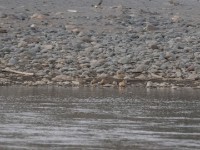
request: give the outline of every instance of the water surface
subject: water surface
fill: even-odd
[[[200,149],[200,94],[199,90],[185,89],[176,90],[166,89],[153,89],[133,88],[122,90],[105,88],[101,89],[89,88],[74,88],[52,87],[0,87],[0,149],[30,149],[34,150],[39,149],[92,149],[119,149],[150,150],[154,149],[163,150],[183,150]]]

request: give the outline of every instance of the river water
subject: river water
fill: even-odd
[[[199,90],[189,89],[179,89],[175,90],[167,89],[156,89],[134,88],[123,89],[95,88],[74,88],[52,87],[0,87],[0,149],[5,149],[36,150],[40,149],[44,150],[49,149],[102,149],[114,149],[123,150],[127,149],[142,150],[183,150],[200,149],[200,94]]]

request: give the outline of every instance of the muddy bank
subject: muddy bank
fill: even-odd
[[[158,1],[154,0],[150,1],[103,1],[102,5],[97,7],[91,7],[99,2],[97,1],[67,1],[59,0],[55,2],[50,0],[40,0],[36,2],[32,0],[23,0],[15,2],[3,0],[0,7],[0,16],[1,20],[0,29],[0,85],[7,85],[19,84],[28,85],[54,85],[77,86],[90,86],[123,87],[130,85],[153,87],[164,87],[189,86],[196,87],[200,86],[199,80],[200,76],[200,31],[199,14],[198,9],[200,4],[197,0],[189,1]]]

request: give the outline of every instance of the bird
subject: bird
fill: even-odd
[[[99,0],[101,1],[96,5],[99,6],[102,4],[103,0]]]
[[[98,4],[97,5],[93,5],[91,6],[97,8],[100,7],[103,2],[103,0],[100,0]]]

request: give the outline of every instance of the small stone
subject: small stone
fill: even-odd
[[[72,45],[76,51],[79,51],[83,49],[82,44],[83,42],[79,40],[75,39],[73,39],[71,43],[72,43]]]
[[[147,78],[144,74],[140,74],[139,76],[135,77],[135,79],[144,80],[148,79]]]
[[[194,88],[199,89],[200,89],[200,86],[197,86]]]
[[[75,28],[71,30],[73,33],[79,34],[80,33],[80,29],[76,28]]]
[[[80,38],[80,40],[87,43],[91,43],[92,41],[90,37],[88,36],[84,36]]]
[[[26,44],[39,43],[41,41],[40,38],[36,37],[28,37],[23,40],[26,42],[28,43]]]
[[[180,16],[176,15],[171,18],[172,22],[179,22],[183,20]]]
[[[171,89],[177,89],[179,87],[174,85],[173,85],[172,84]]]
[[[71,82],[67,81],[66,81],[62,83],[64,84],[62,85],[68,85],[66,86],[71,85]]]
[[[154,44],[150,45],[150,48],[154,50],[157,49],[159,49],[158,45]]]
[[[18,48],[24,47],[22,48],[27,47],[27,42],[23,41],[20,41],[18,44]]]
[[[8,79],[4,78],[0,78],[0,85],[9,85],[11,81]]]
[[[133,77],[129,75],[125,75],[124,80],[131,80],[132,78]]]
[[[41,14],[36,13],[34,14],[29,18],[34,19],[44,19],[45,17],[45,16]]]
[[[75,13],[79,11],[76,10],[67,10],[68,12]]]
[[[117,86],[118,85],[117,81],[113,81],[112,84],[113,86]]]
[[[145,28],[147,32],[148,31],[154,31],[158,29],[157,27],[151,24],[147,24]]]
[[[176,70],[176,75],[178,78],[182,77],[182,73],[181,70]]]
[[[104,84],[103,87],[113,87],[113,85],[111,84]]]
[[[22,20],[22,21],[28,18],[28,15],[25,13],[16,13],[18,14],[13,14],[15,19]]]
[[[4,13],[0,12],[0,18],[7,18],[8,15]]]
[[[65,13],[63,12],[56,12],[55,15],[63,15]]]
[[[195,80],[199,79],[199,76],[195,74],[190,74],[187,79],[191,80]]]
[[[168,59],[172,56],[172,53],[168,52],[165,53],[165,58]]]
[[[0,78],[5,78],[7,76],[5,74],[1,73],[0,74]]]
[[[78,81],[72,81],[72,84],[75,86],[79,86],[80,84],[80,82]]]
[[[195,66],[194,65],[190,65],[187,69],[187,71],[194,71],[195,70]]]
[[[198,74],[200,74],[200,65],[197,65],[195,68],[195,72]]]
[[[43,45],[42,48],[46,50],[52,50],[53,49],[53,45]]]
[[[128,64],[130,62],[130,58],[126,56],[121,58],[118,60],[118,63],[124,64]]]
[[[119,87],[126,87],[127,86],[127,82],[128,81],[124,80],[120,82],[119,83]]]
[[[107,78],[108,76],[108,74],[103,73],[96,76],[99,78]]]
[[[33,24],[29,27],[33,30],[36,30],[36,26],[37,25]]]
[[[164,77],[154,74],[155,73],[150,73],[152,79],[162,79]]]
[[[0,28],[0,33],[7,33],[7,30],[5,29]]]
[[[52,78],[52,81],[57,81],[55,82],[64,81],[72,81],[74,79],[70,76],[64,75],[57,75],[56,77]]]
[[[77,34],[78,35],[81,31],[82,30],[74,25],[65,25],[65,29],[68,31],[72,31],[70,32]]]
[[[25,81],[24,80],[23,85],[27,85],[30,86],[34,83],[31,81]]]
[[[13,57],[9,60],[9,63],[7,64],[12,66],[17,64],[17,59]]]
[[[36,83],[35,81],[33,85],[36,86],[41,85],[45,85],[47,83],[43,81],[36,81]]]
[[[103,79],[99,82],[97,83],[100,85],[108,84],[106,79]]]
[[[159,84],[159,87],[168,87],[169,86],[168,83],[164,82],[163,82]]]
[[[143,73],[141,72],[146,71],[147,67],[147,65],[141,64],[140,65],[139,64],[135,70],[137,72]]]
[[[104,64],[105,63],[105,59],[100,59],[96,60],[92,60],[90,61],[90,65],[93,69],[94,68],[98,67]]]
[[[114,77],[114,78],[119,79],[124,79],[125,75],[125,73],[123,71],[119,70],[118,70],[115,76]]]
[[[120,47],[115,47],[115,52],[120,53],[126,53],[127,51],[127,49]]]
[[[148,88],[154,87],[154,85],[152,81],[148,81],[146,85],[147,89]]]

